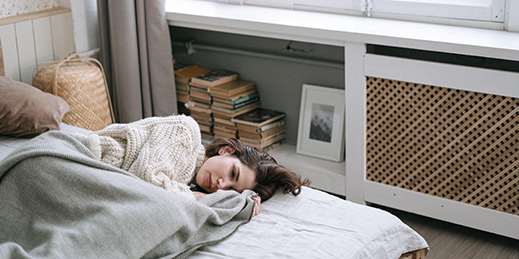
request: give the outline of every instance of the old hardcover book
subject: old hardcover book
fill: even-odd
[[[235,123],[230,121],[230,119],[226,119],[217,117],[215,115],[214,119],[215,125],[218,124],[224,125],[228,127],[231,127],[237,129],[236,125]]]
[[[211,102],[211,97],[208,93],[203,91],[197,90],[194,88],[192,88],[189,94],[191,96],[200,99],[208,101],[206,102]]]
[[[212,123],[212,118],[211,114],[208,114],[195,111],[190,111],[190,116],[194,118],[195,120],[206,121],[208,123]]]
[[[211,103],[206,101],[207,100],[201,100],[197,98],[194,98],[190,96],[189,102],[185,105],[189,108],[193,106],[197,106],[197,107],[209,109],[211,107]]]
[[[243,131],[252,132],[256,132],[258,133],[263,132],[280,125],[284,125],[285,124],[285,120],[284,119],[280,119],[278,120],[273,122],[259,127],[248,125],[237,123],[236,124],[237,127],[240,132],[245,132]]]
[[[204,125],[212,127],[213,125],[213,124],[212,120],[205,119],[201,118],[197,118],[193,117],[193,120],[194,118],[196,122],[200,125]]]
[[[261,132],[241,131],[237,132],[240,137],[243,137],[251,139],[263,139],[278,133],[281,132],[286,131],[286,125],[284,124],[279,126],[278,126],[268,130]]]
[[[236,132],[233,133],[233,132],[222,131],[222,130],[215,128],[213,128],[213,133],[215,134],[215,138],[221,137],[232,138],[236,138]]]
[[[178,90],[176,91],[177,99],[178,102],[187,103],[189,99],[189,95],[188,92]]]
[[[256,91],[256,89],[252,89],[252,90],[244,92],[232,97],[223,97],[212,95],[210,95],[214,98],[212,99],[220,103],[224,103],[227,104],[232,105],[246,101],[250,99],[258,98],[260,96],[259,92]]]
[[[249,81],[243,80],[238,80],[231,81],[208,89],[208,90],[211,95],[216,95],[220,96],[229,97],[234,96],[243,92],[253,89],[255,89],[255,83]]]
[[[258,109],[261,103],[259,100],[257,100],[253,102],[240,107],[235,109],[231,109],[223,107],[212,105],[211,108],[212,112],[217,111],[230,114],[233,115],[238,116],[237,113],[244,114],[242,113],[246,113],[242,111],[246,111],[247,112],[253,110],[252,108],[256,109],[257,107]]]
[[[260,127],[282,118],[286,115],[284,112],[267,109],[264,108],[260,108],[253,111],[236,117],[231,120],[238,124],[243,124],[258,127]]]
[[[265,146],[277,141],[286,136],[286,131],[282,131],[262,139],[257,139],[244,137],[239,135],[240,140],[244,141],[248,143],[252,143]]]
[[[205,107],[209,108],[211,104],[211,101],[195,97],[190,95],[189,98],[189,103],[194,103],[198,106],[201,107]]]
[[[233,133],[236,134],[237,132],[237,128],[235,127],[230,126],[226,125],[218,124],[219,123],[214,123],[214,128],[219,130],[223,132]]]
[[[187,91],[187,93],[190,89],[189,84],[178,81],[175,80],[176,89],[179,90],[183,91]]]
[[[234,99],[257,92],[255,87],[254,89],[250,89],[244,92],[239,93],[232,96],[229,96],[221,95],[218,93],[214,93],[211,95],[215,98],[219,98],[224,100],[227,102],[232,102]]]
[[[208,145],[214,141],[214,135],[213,133],[205,132],[201,132],[201,141],[204,146]]]
[[[242,137],[238,138],[245,144],[255,148],[259,150],[271,145],[279,141],[284,140],[286,136],[286,132],[281,132],[283,133],[278,134],[267,139],[263,140],[258,143],[258,141],[253,139],[241,138]]]
[[[238,76],[238,73],[236,72],[220,69],[216,69],[204,74],[196,76],[191,79],[191,84],[196,86],[209,88],[236,80],[237,80]]]
[[[260,104],[258,104],[243,110],[238,111],[234,111],[234,113],[224,112],[217,110],[212,110],[214,116],[217,117],[218,117],[231,120],[233,118],[240,115],[251,111],[255,109],[259,108]]]
[[[200,113],[209,114],[209,115],[211,114],[211,110],[207,108],[204,108],[196,106],[192,106],[189,108],[191,112],[195,112]]]
[[[247,100],[243,102],[238,103],[233,105],[219,102],[220,101],[213,100],[212,107],[219,107],[227,109],[238,109],[247,105],[258,102],[260,100],[259,97],[255,97],[257,98]]]
[[[210,72],[211,70],[206,68],[195,65],[191,66],[190,66],[179,69],[175,71],[174,70],[175,80],[184,83],[189,83],[192,78],[201,75],[205,74]]]

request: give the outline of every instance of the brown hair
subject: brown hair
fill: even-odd
[[[267,153],[261,153],[254,148],[244,144],[236,138],[218,138],[206,146],[206,157],[217,156],[220,148],[227,146],[234,150],[233,156],[239,159],[244,164],[253,170],[256,174],[256,185],[253,190],[261,197],[262,201],[265,201],[272,197],[275,192],[278,188],[283,188],[285,193],[290,193],[297,196],[301,191],[301,186],[310,184],[308,179],[302,181],[300,176],[291,170],[277,163],[275,159]]]

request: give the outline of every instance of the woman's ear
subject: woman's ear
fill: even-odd
[[[229,146],[225,146],[221,147],[218,151],[218,153],[219,155],[232,154],[236,151],[235,150]]]

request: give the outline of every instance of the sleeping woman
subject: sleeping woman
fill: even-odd
[[[153,117],[126,124],[113,124],[88,136],[90,150],[100,159],[105,162],[134,174],[143,180],[167,190],[192,199],[198,199],[203,196],[221,190],[233,190],[241,193],[246,189],[254,191],[258,194],[252,197],[255,203],[253,216],[259,214],[259,202],[268,200],[278,188],[283,188],[285,193],[296,195],[300,193],[302,185],[308,185],[308,180],[302,181],[300,176],[283,166],[277,163],[275,159],[266,153],[261,153],[233,138],[218,138],[205,148],[201,143],[200,130],[195,120],[189,116],[181,115],[163,117]]]

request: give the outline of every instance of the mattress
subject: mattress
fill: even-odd
[[[395,216],[385,211],[364,205],[356,204],[308,187],[303,187],[301,194],[295,197],[281,193],[277,193],[269,200],[261,204],[260,214],[241,227],[223,242],[201,248],[192,254],[191,258],[378,258],[398,258],[404,253],[428,247],[426,241],[418,234]]]
[[[303,187],[300,195],[296,197],[278,192],[269,200],[261,204],[260,214],[252,218],[250,222],[240,227],[230,236],[222,242],[202,247],[189,256],[192,258],[379,258],[398,258],[404,253],[429,247],[427,242],[416,232],[393,215],[383,210],[351,202],[309,187]],[[0,160],[4,159],[7,155],[29,140],[0,135]],[[76,134],[88,134],[90,131],[62,123],[60,130]]]

